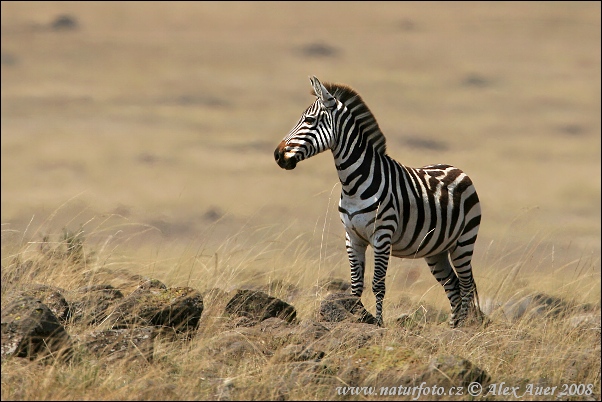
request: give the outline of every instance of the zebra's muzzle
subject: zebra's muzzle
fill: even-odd
[[[295,168],[298,161],[296,156],[287,156],[284,147],[278,146],[274,153],[275,160],[280,167],[287,170],[291,170]]]

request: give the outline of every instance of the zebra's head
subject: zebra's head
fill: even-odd
[[[313,90],[317,98],[313,104],[309,106],[303,114],[298,122],[277,147],[274,153],[275,160],[281,168],[288,170],[294,169],[297,163],[303,160],[329,149],[333,148],[335,139],[332,121],[333,121],[331,112],[337,108],[337,101],[314,75],[310,79]]]

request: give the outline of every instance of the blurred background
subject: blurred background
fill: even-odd
[[[588,259],[588,269],[600,270],[601,43],[600,2],[161,2],[1,2],[1,197],[2,241],[38,241],[46,234],[81,228],[101,244],[111,243],[121,253],[159,259],[212,253],[226,242],[238,242],[258,256],[273,246],[285,254],[297,243],[307,245],[305,253],[348,272],[343,231],[336,207],[341,190],[330,153],[302,162],[294,171],[282,171],[273,160],[273,151],[312,100],[308,75],[315,75],[321,80],[348,84],[360,93],[376,117],[387,139],[388,153],[400,163],[414,167],[444,162],[462,168],[474,181],[482,202],[483,218],[475,265],[508,264],[536,256],[531,268],[554,269]]]

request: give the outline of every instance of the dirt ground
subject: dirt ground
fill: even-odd
[[[211,249],[242,235],[251,249],[258,241],[288,245],[303,238],[316,254],[335,255],[336,263],[346,267],[342,229],[336,210],[340,188],[330,154],[301,163],[295,171],[282,171],[273,160],[273,150],[312,100],[308,76],[350,85],[360,93],[377,118],[387,138],[388,154],[409,167],[448,162],[466,171],[476,184],[484,212],[476,258],[482,264],[498,257],[516,261],[531,253],[548,259],[537,263],[554,269],[581,258],[591,258],[593,270],[600,270],[600,150],[601,116],[600,2],[527,2],[523,3],[289,2],[169,2],[149,3],[127,2],[1,2],[1,214],[3,238],[35,239],[66,227],[75,230],[81,225],[101,242],[118,237],[120,250],[178,256],[205,247]]]

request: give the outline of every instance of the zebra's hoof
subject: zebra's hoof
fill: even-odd
[[[464,320],[460,318],[451,318],[448,323],[451,329],[455,329],[463,326],[464,322]]]

